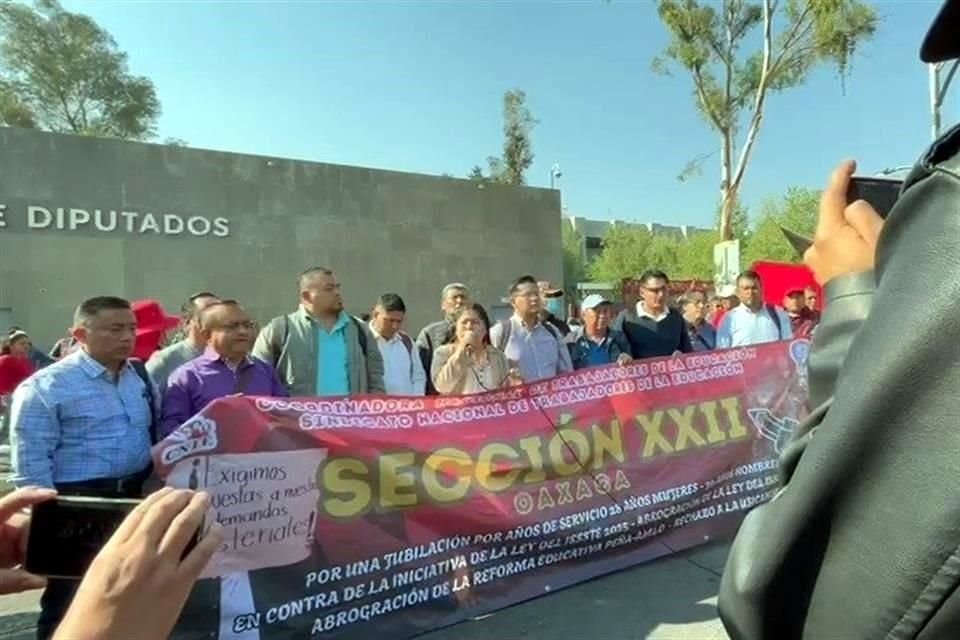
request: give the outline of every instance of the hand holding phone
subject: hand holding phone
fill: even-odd
[[[871,206],[881,218],[886,219],[898,199],[903,184],[902,180],[878,177],[851,176],[847,194],[847,203],[852,204],[859,200],[863,200]]]
[[[883,219],[871,205],[863,199],[849,200],[853,173],[856,169],[856,162],[846,160],[836,168],[821,196],[817,229],[813,243],[804,254],[804,261],[813,272],[819,284],[823,285],[838,276],[873,270],[875,262],[875,254],[878,238],[883,225]]]
[[[196,580],[222,541],[220,525],[214,524],[191,551],[187,551],[202,523],[209,506],[207,494],[164,488],[145,499],[131,511],[91,564],[65,617],[54,636],[54,640],[68,640],[81,637],[87,640],[142,637],[146,631],[151,637],[164,638],[168,637]]]
[[[46,581],[41,577],[29,573],[24,569],[14,567],[23,564],[26,552],[30,517],[25,511],[28,507],[34,506],[54,498],[56,493],[53,489],[22,488],[0,498],[0,596],[43,587]]]

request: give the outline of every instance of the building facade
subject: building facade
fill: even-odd
[[[241,301],[262,322],[297,305],[296,275],[312,265],[330,266],[340,278],[348,311],[358,314],[367,311],[382,292],[398,292],[408,304],[408,329],[412,332],[439,316],[439,291],[446,282],[461,281],[471,286],[478,302],[497,306],[511,279],[526,273],[558,283],[562,281],[561,214],[558,191],[501,185],[481,185],[467,180],[7,128],[0,128],[0,331],[13,323],[27,329],[40,347],[46,347],[64,333],[80,300],[97,295],[118,295],[129,299],[156,298],[172,311],[192,292],[207,290]]]
[[[664,225],[656,223],[647,223],[631,221],[590,219],[580,216],[564,216],[563,223],[568,225],[580,235],[584,259],[589,263],[598,257],[602,251],[602,241],[609,229],[616,226],[637,227],[646,228],[650,233],[669,235],[679,238],[688,238],[690,235],[711,230],[685,225]]]

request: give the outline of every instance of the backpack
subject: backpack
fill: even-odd
[[[158,430],[160,418],[158,411],[153,384],[147,371],[144,363],[141,359],[130,358],[129,363],[145,385],[144,398],[149,403],[150,414],[151,420],[149,429],[149,433],[151,445],[157,444],[159,440],[158,435]]]
[[[781,323],[781,319],[777,310],[775,306],[769,303],[764,305],[767,312],[771,319],[775,325],[778,333],[778,339],[782,339],[783,335]]]
[[[512,323],[510,318],[499,320],[498,324],[501,330],[500,337],[494,347],[503,352],[508,344],[512,331]],[[549,322],[540,322],[546,328],[556,340],[558,344],[558,348],[564,345],[564,340],[556,326]]]
[[[411,380],[413,379],[414,365],[414,357],[419,357],[419,353],[414,356],[414,346],[412,338],[404,332],[400,331],[399,336],[407,351],[410,359],[410,374]]]
[[[290,322],[289,315],[285,315],[280,318],[276,318],[270,323],[273,327],[271,346],[271,354],[273,357],[273,364],[276,366],[286,351],[289,339],[290,327]],[[358,341],[362,354],[366,359],[368,350],[368,337],[362,322],[353,316],[350,316],[350,319],[358,329]],[[277,340],[278,334],[276,324],[282,319],[283,325],[282,339]],[[408,348],[412,350],[412,343]]]

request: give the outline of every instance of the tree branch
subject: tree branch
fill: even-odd
[[[702,71],[698,66],[691,69],[694,80],[695,88],[699,99],[709,119],[719,131],[724,131],[724,126],[716,113],[712,108],[707,98],[705,87],[705,80],[702,74]]]
[[[771,73],[774,74],[778,71],[784,59],[790,51],[791,47],[805,37],[813,27],[813,21],[805,19],[811,10],[811,2],[805,2],[802,11],[788,33],[784,37],[780,50],[774,61],[771,65]]]
[[[681,172],[677,177],[678,182],[684,182],[691,176],[695,174],[699,175],[701,172],[701,167],[705,161],[718,153],[722,149],[718,148],[712,151],[699,154],[694,158],[690,160]]]
[[[756,93],[751,120],[747,131],[747,135],[739,157],[735,171],[728,188],[735,192],[739,188],[753,147],[763,119],[763,108],[770,75],[772,44],[772,28],[773,16],[771,12],[771,0],[763,0],[763,48],[760,78]]]

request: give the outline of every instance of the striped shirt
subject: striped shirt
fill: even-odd
[[[130,364],[124,364],[117,381],[112,380],[106,368],[81,349],[38,372],[22,383],[14,393],[10,415],[13,482],[18,486],[52,487],[55,483],[75,482],[106,478],[119,478],[143,471],[150,461],[150,428],[151,416],[147,390],[142,380]]]

